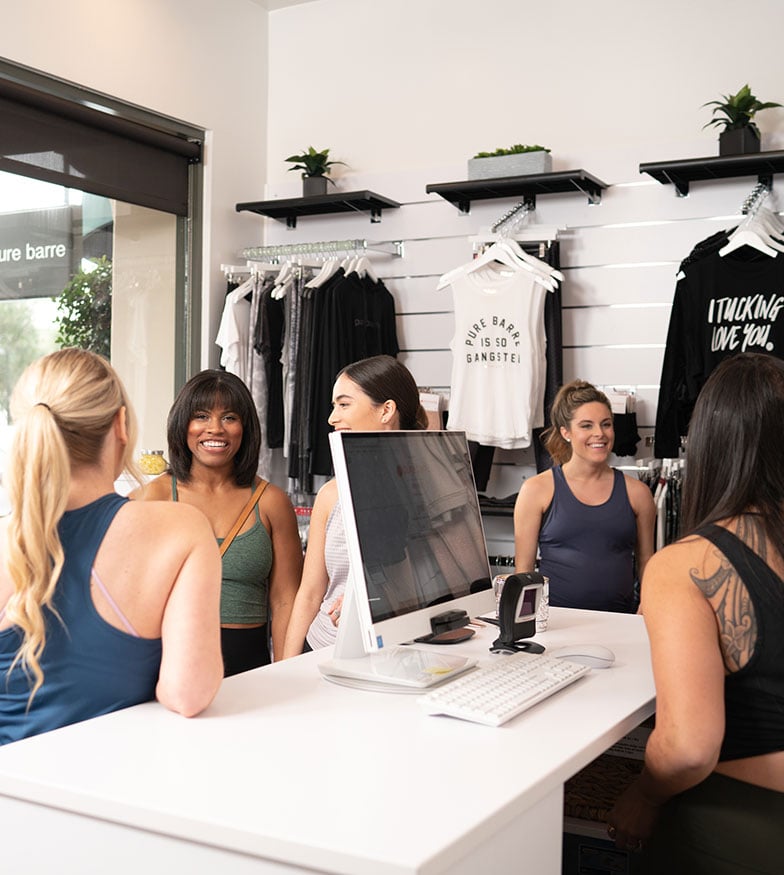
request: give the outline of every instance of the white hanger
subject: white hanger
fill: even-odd
[[[560,281],[564,281],[564,275],[558,270],[545,263],[545,262],[526,252],[514,238],[504,238],[501,243],[511,250],[514,255],[541,272],[546,276],[550,276]]]
[[[339,259],[335,258],[330,258],[325,261],[318,273],[305,284],[305,288],[318,288],[326,282],[329,278],[333,276],[340,267],[341,263]]]
[[[472,261],[453,270],[442,276],[437,285],[438,291],[453,283],[455,279],[475,271],[493,262],[498,262],[516,270],[525,270],[534,274],[536,280],[553,292],[557,288],[556,273],[561,274],[537,259],[533,259],[535,265],[529,262],[530,255],[524,259],[520,258],[518,253],[509,243],[514,241],[504,240],[493,244],[483,253]],[[515,245],[517,250],[522,251],[519,246]]]
[[[749,213],[730,236],[727,244],[719,250],[719,255],[723,257],[743,246],[748,246],[774,258],[778,252],[784,252],[784,226],[774,213],[758,201],[756,205]],[[763,191],[761,196],[765,196],[768,192]]]
[[[783,251],[781,247],[784,245],[784,225],[776,214],[766,207],[759,207],[755,214],[753,219],[755,227],[759,227],[767,233],[769,239],[765,239],[767,243],[774,248]]]
[[[290,261],[285,261],[281,268],[275,284],[270,294],[273,299],[279,300],[285,297],[290,287],[294,277],[294,264]]]
[[[368,257],[363,255],[357,258],[356,263],[353,268],[361,277],[367,276],[374,282],[378,282],[378,277],[376,274]]]
[[[777,250],[767,245],[760,235],[753,230],[747,229],[742,230],[738,230],[732,234],[728,242],[723,248],[719,250],[719,255],[723,257],[743,246],[748,246],[772,257],[777,256]]]

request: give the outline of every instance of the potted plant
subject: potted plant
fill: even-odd
[[[721,100],[708,101],[702,106],[713,106],[712,114],[716,116],[703,127],[716,126],[722,130],[719,136],[719,154],[723,155],[755,153],[761,150],[760,132],[753,120],[757,112],[768,108],[781,107],[780,103],[759,101],[751,92],[747,83],[735,94],[723,95]]]
[[[492,152],[480,152],[468,161],[468,180],[495,178],[551,172],[552,161],[549,148],[539,145],[531,145],[515,144],[508,148],[499,148]]]
[[[331,166],[345,163],[341,161],[330,161],[328,157],[330,149],[316,150],[311,146],[301,154],[288,157],[285,161],[295,164],[289,170],[301,170],[303,182],[303,196],[307,197],[327,193],[327,181],[332,181],[328,175],[328,171]]]

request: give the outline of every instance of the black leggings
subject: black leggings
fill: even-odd
[[[244,628],[221,628],[221,643],[224,667],[224,676],[226,677],[271,663],[268,639],[267,623],[258,627]]]
[[[650,875],[740,875],[744,873],[762,873],[780,875],[784,869],[784,794],[753,785],[714,773],[699,785],[673,798],[665,805],[653,836],[640,856],[641,872]]]

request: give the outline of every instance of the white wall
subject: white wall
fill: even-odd
[[[517,143],[541,143],[552,149],[554,170],[584,168],[608,184],[600,205],[591,207],[579,193],[539,197],[532,222],[567,228],[562,234],[565,380],[580,376],[600,385],[629,387],[637,394],[642,435],[653,433],[662,355],[678,263],[698,241],[732,222],[755,178],[693,184],[688,199],[638,173],[640,162],[717,155],[717,132],[701,128],[712,116],[702,104],[749,83],[760,99],[784,101],[780,59],[784,12],[776,0],[752,0],[741,7],[700,0],[688,4],[664,0],[651,7],[619,0],[565,0],[550,4],[517,0],[320,0],[270,13],[270,78],[267,197],[297,196],[300,187],[282,159],[306,146],[330,147],[332,157],[351,165],[333,174],[343,190],[370,189],[404,204],[401,209],[384,213],[381,224],[371,225],[365,215],[302,218],[293,232],[277,221],[264,220],[266,242],[275,243],[361,238],[404,241],[404,258],[376,257],[377,268],[396,297],[402,356],[419,384],[449,391],[453,318],[450,294],[434,290],[439,275],[471,257],[468,237],[489,226],[514,204],[516,199],[474,202],[468,217],[425,189],[428,183],[466,179],[465,161],[476,152]],[[533,469],[531,451],[498,452],[488,494],[510,495]],[[764,149],[784,149],[784,108],[759,115]],[[488,520],[490,553],[511,552],[511,523]],[[643,440],[637,456],[652,455]]]
[[[588,154],[598,176],[603,172],[600,156],[618,149],[642,162],[715,153],[715,133],[700,130],[711,114],[700,105],[749,82],[760,99],[784,101],[781,74],[781,43],[784,15],[779,0],[749,0],[741,5],[712,0],[657,0],[656,4],[611,0],[545,2],[529,0],[319,0],[270,13],[269,177],[273,182],[285,176],[284,158],[308,144],[329,146],[358,172],[418,168],[460,163],[476,152],[514,143],[541,143],[553,149],[555,170],[582,166]],[[777,141],[767,138],[767,149],[784,146],[784,109],[760,114],[762,133],[778,129]]]
[[[426,183],[465,179],[465,160],[476,152],[519,142],[539,142],[553,149],[554,170],[583,167],[609,184],[601,205],[592,208],[578,195],[541,196],[534,221],[564,225],[566,378],[579,374],[602,384],[629,384],[640,392],[642,425],[653,425],[662,346],[677,261],[699,239],[731,222],[753,180],[695,184],[686,200],[638,173],[639,162],[717,154],[715,131],[700,129],[711,116],[701,105],[748,82],[763,100],[784,100],[779,69],[784,15],[778,0],[749,0],[741,6],[698,0],[661,0],[653,7],[621,0],[565,0],[550,4],[520,0],[324,0],[283,6],[248,0],[139,0],[119,5],[87,0],[67,4],[30,0],[3,10],[0,56],[208,129],[205,317],[202,345],[204,365],[216,362],[213,339],[225,286],[218,264],[235,260],[239,248],[257,243],[363,237],[406,240],[406,258],[380,264],[399,302],[398,324],[407,360],[420,383],[448,389],[451,303],[433,290],[438,275],[469,256],[468,236],[498,218],[513,202],[477,201],[466,218],[438,197],[425,195]],[[373,226],[364,217],[304,219],[293,233],[278,223],[234,211],[237,202],[299,193],[299,183],[282,159],[312,143],[351,165],[336,176],[343,189],[370,188],[405,204]],[[784,148],[784,110],[776,109],[759,116],[765,149]],[[516,458],[500,466],[493,491],[500,496],[518,485],[529,460]]]
[[[210,135],[204,159],[207,180],[204,299],[208,300],[202,342],[203,361],[217,361],[213,341],[225,285],[218,266],[234,258],[237,241],[257,233],[257,223],[233,209],[237,202],[262,193],[266,166],[267,42],[267,9],[252,0],[135,0],[116,4],[93,0],[58,3],[47,0],[4,3],[0,31],[0,57],[207,129]]]

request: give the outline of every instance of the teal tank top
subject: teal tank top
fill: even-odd
[[[269,578],[273,555],[271,539],[260,518],[258,503],[255,507],[255,522],[252,528],[235,536],[222,558],[222,581],[220,605],[220,619],[222,624],[265,624],[268,618],[268,600]],[[172,474],[172,500],[178,501],[176,478]],[[224,539],[218,538],[217,543],[221,544]]]

